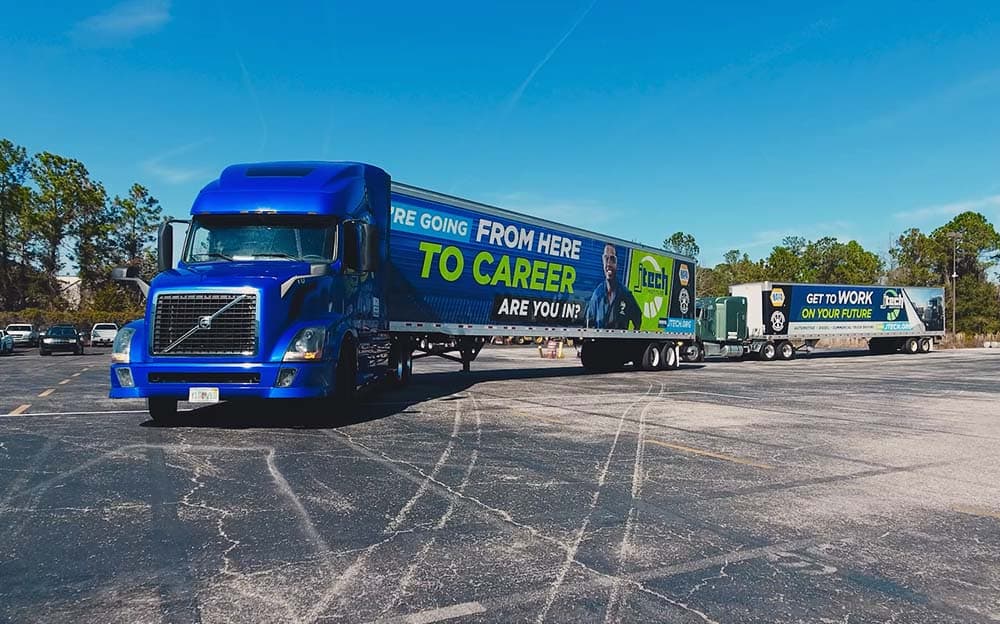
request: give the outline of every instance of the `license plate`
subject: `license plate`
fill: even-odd
[[[219,402],[219,388],[189,388],[189,396],[188,401],[195,403],[215,403]]]

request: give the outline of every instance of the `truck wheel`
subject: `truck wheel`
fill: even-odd
[[[786,341],[782,341],[777,348],[779,358],[786,361],[794,359],[795,355],[795,348],[790,342]]]
[[[777,350],[775,346],[772,342],[766,342],[761,348],[759,355],[760,359],[764,361],[773,361],[777,354]]]
[[[687,346],[681,353],[682,360],[686,362],[700,362],[704,361],[704,350],[701,345],[695,343]]]
[[[673,343],[668,343],[662,347],[661,354],[661,359],[663,363],[663,368],[666,370],[674,370],[679,367],[679,363],[678,351]]]
[[[655,371],[662,368],[663,362],[660,349],[657,344],[650,342],[646,347],[642,356],[642,370]]]
[[[919,343],[916,338],[910,337],[912,338],[907,338],[904,344],[904,352],[910,354],[914,354],[919,352]]]
[[[598,353],[598,348],[594,342],[590,342],[584,341],[581,345],[581,353],[580,357],[582,366],[589,371],[597,371]]]
[[[410,351],[409,346],[405,341],[393,342],[391,349],[389,376],[393,385],[397,387],[405,386],[409,382],[412,372],[412,351]]]
[[[931,351],[932,346],[932,342],[930,338],[920,338],[919,345],[919,349],[920,353],[927,353]]]
[[[167,424],[176,421],[178,412],[178,400],[174,398],[164,397],[149,397],[147,400],[147,408],[153,421],[160,424]]]
[[[336,372],[336,385],[334,395],[335,403],[338,408],[351,405],[356,398],[357,390],[357,361],[355,349],[351,342],[345,340],[340,352]]]

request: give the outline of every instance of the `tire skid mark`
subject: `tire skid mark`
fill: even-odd
[[[430,551],[436,543],[437,536],[433,536],[424,544],[400,581],[397,589],[383,614],[397,607],[416,575],[418,568],[422,565]],[[461,481],[457,488],[458,493],[464,493],[474,468],[478,460],[482,441],[482,422],[481,411],[475,398],[472,394],[468,392],[468,398],[472,401],[476,422],[475,444]],[[452,498],[448,502],[448,506],[445,512],[434,526],[433,531],[439,531],[444,529],[456,509],[456,500]]]
[[[573,540],[566,552],[566,556],[560,569],[550,588],[548,598],[537,615],[536,622],[540,624],[544,621],[555,600],[572,564],[576,560],[576,556],[604,487],[613,457],[617,448],[628,413],[641,401],[649,395],[653,387],[651,383],[645,394],[634,401],[622,412],[618,420],[618,426],[604,463],[597,479],[597,487],[592,496],[583,520],[577,530]]]
[[[534,526],[515,520],[509,511],[491,506],[475,496],[458,492],[455,488],[436,479],[432,479],[435,490],[440,496],[467,503],[480,512],[481,517],[497,522],[506,527],[524,531],[534,538],[551,545],[566,553],[570,553],[571,545],[547,534]],[[429,476],[424,469],[411,462],[394,458],[382,451],[370,447],[354,438],[340,429],[326,434],[362,455],[383,465],[390,470],[409,480],[417,480],[411,471],[425,478]],[[718,624],[702,612],[676,600],[648,588],[642,582],[627,577],[624,582],[635,590],[654,596],[671,605],[696,615],[704,621],[713,624]],[[595,576],[594,580],[581,583],[572,583],[571,587],[610,586],[617,577],[613,575],[594,568],[584,562],[574,559],[571,562]],[[542,600],[543,592],[539,591],[530,594],[530,599]],[[520,606],[525,601],[519,601]]]
[[[641,496],[644,470],[645,432],[646,414],[655,404],[655,400],[645,404],[640,414],[632,479],[631,496],[632,502],[629,509],[618,555],[616,570],[618,577],[614,581],[610,598],[606,608],[605,623],[619,619],[618,614],[620,603],[624,600],[623,593],[624,580],[621,578],[630,549],[634,526],[637,516],[636,502]],[[657,399],[663,394],[665,387],[662,381]]]
[[[32,459],[30,465],[26,471],[20,474],[12,481],[0,503],[0,514],[19,511],[9,506],[13,499],[17,498],[24,492],[18,491],[24,487],[32,475],[48,457],[56,445],[56,440],[47,437],[45,442]],[[5,531],[0,531],[0,535],[5,535],[8,544],[17,544],[21,533],[30,521],[30,515],[10,520],[9,528]],[[24,507],[31,508],[37,507],[45,492],[45,490],[34,492],[28,499]]]
[[[326,591],[304,618],[308,622],[314,621],[338,598],[343,600],[342,594],[366,566],[370,558],[378,548],[394,539],[402,532],[411,532],[401,530],[410,512],[416,504],[426,493],[433,482],[437,482],[437,475],[450,457],[461,429],[462,417],[461,401],[456,401],[452,431],[448,443],[429,474],[426,474],[416,491],[399,510],[396,515],[382,531],[386,538],[368,546],[338,578],[331,588]]]

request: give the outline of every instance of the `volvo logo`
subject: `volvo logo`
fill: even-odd
[[[199,317],[198,322],[198,328],[203,330],[207,330],[211,328],[212,322],[212,316],[208,315]]]

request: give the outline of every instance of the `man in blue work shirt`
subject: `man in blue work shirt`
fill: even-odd
[[[633,295],[617,280],[617,251],[614,245],[606,243],[602,257],[605,280],[597,286],[588,304],[586,315],[587,327],[605,329],[639,329],[641,324],[641,311]]]

